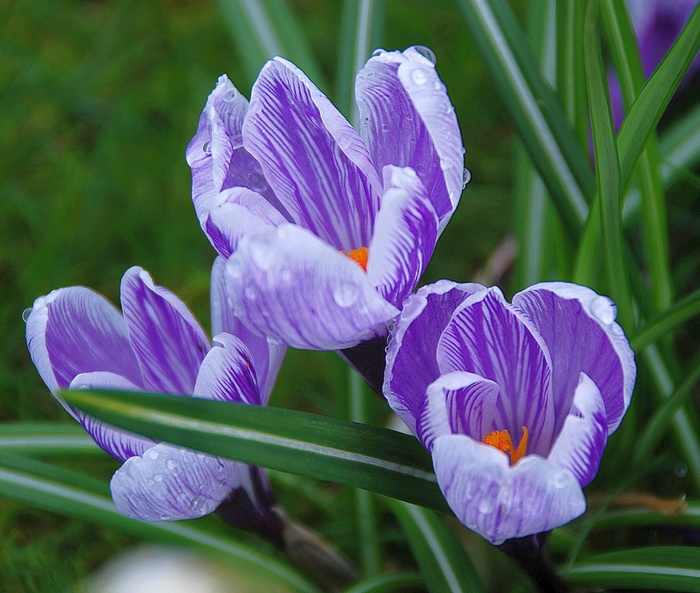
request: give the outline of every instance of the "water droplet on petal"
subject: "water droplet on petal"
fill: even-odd
[[[379,48],[381,49],[377,49],[372,53],[372,57],[378,57],[384,55],[386,52],[386,50]]]
[[[262,270],[267,271],[274,261],[274,255],[267,241],[253,241],[250,247],[251,256],[256,265]]]
[[[229,102],[233,101],[236,97],[238,93],[236,89],[234,88],[233,88],[228,90],[224,93],[223,98],[225,101]]]
[[[343,283],[336,287],[333,292],[333,297],[337,305],[344,308],[347,308],[353,305],[357,300],[359,296],[358,289],[355,285],[348,283]]]
[[[166,468],[171,471],[175,469],[177,467],[177,463],[173,460],[172,459],[168,459],[166,462]]]
[[[37,309],[44,307],[46,304],[46,298],[42,296],[43,297],[38,297],[34,302],[34,308]]]
[[[158,459],[160,453],[152,448],[145,453],[146,457],[153,460]]]
[[[385,132],[389,131],[390,128],[388,124],[384,123],[381,125],[381,129],[384,133]]]
[[[565,472],[559,472],[550,479],[550,483],[552,487],[559,489],[564,488],[570,481],[570,476]]]
[[[411,71],[411,78],[415,84],[421,85],[425,83],[427,79],[425,72],[420,68],[416,68]]]
[[[241,133],[237,133],[231,137],[231,144],[233,149],[235,149],[239,148],[243,146],[243,140],[242,135]]]
[[[33,309],[31,308],[26,308],[22,313],[21,318],[22,316],[22,320],[26,323],[27,322],[29,317],[32,312]]]
[[[154,481],[156,482],[160,482],[164,479],[163,478],[162,474],[155,474],[153,477]]]
[[[190,505],[190,510],[195,513],[200,512],[202,509],[204,502],[203,498],[198,496],[195,496],[191,501],[189,507]]]
[[[250,113],[254,114],[258,114],[262,110],[263,106],[260,100],[256,100],[252,102],[251,102],[249,106],[249,109]]]
[[[437,60],[435,53],[429,48],[421,45],[417,45],[412,48],[419,54],[428,60],[434,65],[436,64]]]
[[[483,498],[479,503],[477,508],[480,513],[485,514],[492,513],[496,506],[496,500],[492,498]]]
[[[237,280],[241,278],[242,274],[242,263],[238,258],[233,258],[228,260],[226,271],[229,278],[233,280]]]
[[[211,141],[206,141],[202,146],[202,148],[203,152],[207,154],[211,153]]]
[[[617,315],[617,311],[616,306],[612,300],[603,296],[597,296],[591,304],[591,312],[602,324],[609,325],[614,322]]]
[[[257,297],[257,294],[255,290],[252,286],[247,286],[245,289],[245,296],[251,301],[255,301]]]
[[[171,514],[169,513],[161,513],[159,517],[161,521],[167,521],[171,519]]]
[[[462,188],[463,190],[466,186],[471,180],[472,176],[470,171],[466,167],[463,169],[462,182]]]
[[[675,475],[679,478],[683,478],[687,476],[688,470],[688,466],[684,463],[679,463],[675,468]]]
[[[337,140],[339,147],[343,150],[347,150],[351,145],[353,141],[353,136],[349,133],[344,133],[339,136]]]

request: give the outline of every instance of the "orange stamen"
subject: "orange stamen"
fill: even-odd
[[[367,270],[368,256],[368,248],[363,246],[357,249],[348,251],[340,251],[345,255],[360,265],[365,272]]]
[[[523,436],[517,448],[514,448],[512,440],[508,430],[494,431],[485,435],[481,442],[495,447],[509,455],[511,466],[515,464],[519,460],[526,454],[528,439],[528,428],[522,427]]]

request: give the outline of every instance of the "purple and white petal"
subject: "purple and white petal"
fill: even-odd
[[[262,405],[254,365],[248,350],[241,340],[231,334],[221,333],[214,337],[214,345],[202,362],[194,389],[194,397],[223,401]]]
[[[86,431],[100,448],[120,461],[124,461],[131,457],[141,455],[156,443],[152,439],[113,427],[83,413],[79,410],[73,408],[73,414],[79,421]],[[70,385],[70,389],[106,389],[132,391],[140,391],[140,388],[121,376],[107,372],[90,372],[77,375]]]
[[[361,124],[360,129],[378,171],[387,165],[412,167],[421,179],[440,219],[440,233],[444,228],[459,200],[463,188],[464,154],[460,132],[453,107],[435,70],[435,64],[417,48],[410,48],[403,52],[381,52],[371,58],[356,77],[356,94]]]
[[[581,373],[580,381],[576,391],[571,412],[567,417],[556,441],[548,457],[549,461],[556,464],[575,475],[581,487],[585,487],[596,475],[607,441],[607,421],[605,411],[605,404],[598,388],[595,384],[585,373]]]
[[[621,327],[615,321],[617,309],[611,300],[585,287],[567,283],[554,282],[537,284],[515,295],[513,303],[530,317],[552,353],[556,353],[556,363],[553,367],[552,387],[558,410],[565,409],[564,415],[558,414],[555,431],[558,432],[565,419],[582,371],[587,374],[599,388],[605,402],[609,435],[616,429],[630,402],[636,376],[636,367],[633,353]]]
[[[369,246],[369,257],[367,271],[369,279],[386,300],[400,308],[405,297],[413,291],[424,271],[433,253],[438,236],[438,218],[432,203],[422,183],[412,169],[389,166],[384,168],[385,192],[381,200],[381,208],[377,216],[374,235]]]
[[[190,395],[193,391],[200,364],[211,347],[206,334],[185,304],[172,292],[155,284],[149,274],[141,268],[133,267],[126,272],[121,282],[121,299],[124,317],[128,326],[129,338],[142,370],[145,390]]]
[[[501,388],[494,415],[497,430],[507,430],[512,435],[519,435],[524,425],[529,431],[528,452],[546,456],[552,446],[554,419],[554,403],[551,396],[551,364],[547,348],[527,319],[505,300],[499,289],[492,288],[467,299],[457,308],[441,336],[436,350],[441,372],[464,371],[473,373],[496,383]]]
[[[165,443],[161,443],[148,450],[142,456],[129,458],[114,475],[111,481],[112,496],[117,509],[126,516],[147,521],[165,521],[198,518],[214,511],[241,483],[241,472],[248,470],[246,465]]]
[[[495,408],[499,393],[499,388],[497,384],[472,373],[460,372],[452,372],[441,376],[428,387],[425,411],[419,416],[417,424],[417,436],[427,450],[431,451],[433,442],[437,437],[449,434],[464,434],[480,441],[486,434],[494,430],[493,423]]]
[[[260,394],[263,405],[267,403],[286,352],[286,345],[275,339],[259,335],[251,330],[235,315],[236,311],[229,303],[229,298],[226,285],[226,261],[221,257],[217,257],[212,268],[211,285],[211,304],[212,332],[214,336],[222,332],[234,335],[243,342],[249,351],[260,389]]]
[[[392,330],[386,358],[386,369],[384,377],[383,392],[389,404],[412,431],[416,433],[416,419],[419,415],[428,386],[441,375],[436,355],[438,341],[455,308],[471,295],[486,290],[484,286],[472,283],[460,284],[445,280],[441,280],[433,284],[422,287],[405,301],[402,311]]]
[[[139,365],[130,347],[127,327],[117,308],[101,295],[85,287],[70,287],[53,291],[47,296],[37,298],[27,319],[26,336],[31,357],[46,385],[55,393],[59,390],[67,388],[76,376],[82,373],[97,371],[109,372],[122,376],[135,385],[143,386]]]
[[[372,286],[363,270],[357,263],[326,244],[308,231],[296,225],[284,224],[271,231],[243,237],[237,250],[228,261],[228,287],[233,307],[250,327],[262,334],[272,336],[293,347],[304,349],[334,350],[351,347],[384,331],[385,326],[399,311],[381,297]]]
[[[369,244],[382,184],[361,138],[332,104],[298,68],[281,58],[275,58],[264,66],[251,92],[251,105],[243,127],[243,140],[246,149],[258,159],[269,183],[293,220],[314,233],[339,250],[352,250]]]
[[[507,455],[496,448],[461,435],[440,436],[434,443],[432,454],[437,480],[445,498],[459,520],[494,544],[500,544],[506,540],[547,531],[571,521],[585,512],[586,502],[582,489],[573,474],[536,455],[528,455],[511,467]]]
[[[222,191],[215,199],[205,226],[205,231],[212,244],[220,255],[227,258],[234,252],[242,235],[258,232],[287,222],[283,215],[277,210],[261,195],[244,187],[235,187]]]

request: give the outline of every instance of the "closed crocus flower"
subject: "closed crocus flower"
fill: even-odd
[[[188,146],[187,157],[193,172],[193,199],[200,223],[217,251],[227,259],[231,302],[252,329],[300,349],[341,350],[387,334],[387,324],[396,316],[405,297],[413,291],[430,258],[438,238],[457,205],[464,183],[463,146],[454,110],[435,69],[433,53],[423,48],[410,48],[403,52],[376,52],[355,79],[360,126],[357,132],[315,85],[292,63],[278,57],[266,63],[253,87],[250,105],[223,75],[208,100],[196,134]]]
[[[607,439],[618,426],[630,402],[636,374],[633,354],[620,326],[615,322],[616,310],[613,302],[585,287],[564,283],[541,283],[519,293],[508,303],[498,288],[444,281],[421,288],[406,304],[393,329],[387,356],[384,392],[390,404],[431,453],[439,486],[450,506],[462,523],[494,543],[543,532],[566,523],[583,513],[586,505],[582,489],[596,474]]]
[[[270,509],[273,499],[266,478],[261,469],[128,433],[111,427],[65,404],[60,398],[60,391],[67,389],[102,388],[159,392],[256,405],[266,404],[284,353],[282,346],[252,334],[232,315],[229,307],[223,305],[223,260],[218,259],[212,273],[212,321],[214,336],[213,344],[187,307],[175,294],[155,284],[147,271],[137,267],[128,269],[121,282],[121,312],[102,296],[85,287],[62,288],[36,300],[27,319],[27,340],[32,359],[45,383],[103,450],[124,463],[111,480],[112,497],[119,511],[130,517],[150,521],[173,520],[199,517],[216,510],[236,525],[264,532],[277,529],[277,521]]]

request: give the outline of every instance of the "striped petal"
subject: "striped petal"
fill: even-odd
[[[507,430],[512,435],[519,435],[524,425],[529,431],[529,441],[528,452],[546,456],[551,448],[553,438],[554,412],[551,394],[551,365],[547,349],[527,319],[506,302],[500,290],[492,288],[469,297],[455,312],[440,338],[437,349],[441,372],[462,371],[473,373],[497,384],[500,392],[495,411],[494,421],[498,430]]]
[[[486,290],[481,284],[459,284],[444,280],[421,288],[406,300],[400,315],[397,319],[392,330],[386,358],[386,369],[384,377],[383,392],[389,404],[413,432],[416,433],[416,420],[420,414],[428,386],[439,377],[441,373],[436,355],[439,338],[448,323],[455,308],[471,295]]]
[[[399,312],[378,294],[359,265],[299,226],[286,224],[271,231],[244,237],[238,249],[228,261],[228,288],[233,307],[250,327],[261,334],[272,336],[292,347],[306,349],[335,350],[349,347],[385,331],[385,325]]]
[[[467,436],[450,435],[436,438],[432,453],[437,481],[448,503],[461,522],[494,544],[501,544],[507,539],[516,538],[547,531],[567,523],[582,514],[586,507],[585,497],[574,475],[537,455],[528,455],[511,467],[506,454],[494,447],[476,441]]]
[[[412,169],[387,166],[384,171],[385,177],[385,191],[381,201],[381,208],[377,216],[374,235],[370,244],[367,271],[370,280],[386,300],[400,308],[405,297],[413,291],[424,271],[434,250],[438,235],[438,219],[433,206],[420,180]]]
[[[361,138],[331,103],[300,70],[286,60],[276,58],[266,64],[252,90],[250,108],[243,127],[243,144],[260,162],[266,178],[293,220],[340,250],[352,250],[369,244],[380,193],[381,183]]]
[[[187,307],[175,294],[155,284],[149,274],[141,268],[133,267],[126,272],[121,282],[121,299],[124,317],[128,326],[130,342],[142,368],[145,390],[190,395],[193,391],[200,364],[211,347],[204,331]]]
[[[247,472],[247,466],[231,461],[165,443],[161,443],[146,451],[142,456],[129,458],[114,475],[110,484],[114,503],[121,513],[132,518],[148,521],[166,521],[197,518],[212,512],[229,497],[234,489],[240,487],[242,472]]]
[[[585,287],[566,283],[541,283],[533,286],[515,295],[512,303],[525,312],[532,321],[552,353],[556,353],[553,363],[552,389],[558,411],[555,432],[559,431],[568,414],[582,372],[589,376],[600,390],[605,404],[609,435],[617,428],[630,402],[636,376],[636,367],[633,353],[621,327],[615,322],[616,308],[611,300]]]
[[[457,204],[463,188],[464,150],[455,113],[444,86],[437,75],[434,62],[419,48],[412,47],[403,52],[378,52],[367,63],[356,78],[356,94],[361,124],[360,129],[378,171],[387,165],[414,168],[423,183],[438,215],[442,232]]]

